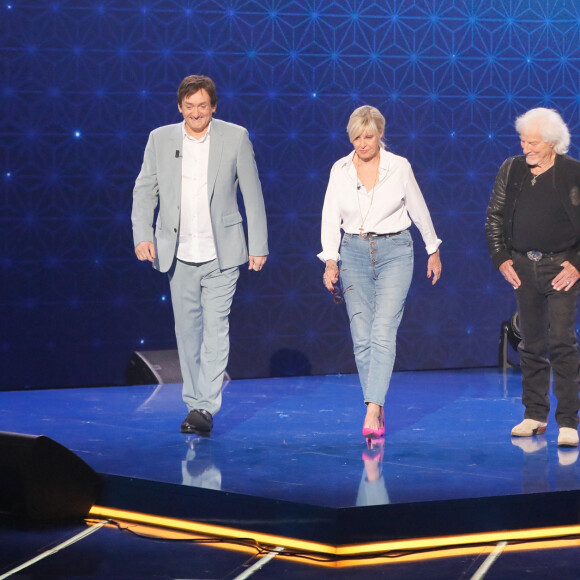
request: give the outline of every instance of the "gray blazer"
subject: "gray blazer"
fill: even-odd
[[[248,254],[254,256],[267,256],[268,252],[266,216],[262,192],[252,146],[245,128],[213,118],[211,122],[210,146],[208,168],[208,190],[212,228],[215,242],[218,262],[221,269],[238,266],[248,261]],[[170,269],[176,253],[179,232],[181,195],[183,122],[160,127],[150,133],[146,147],[142,167],[134,186],[132,216],[134,246],[145,240],[155,243],[156,257],[153,267],[164,273]],[[242,223],[243,219],[237,204],[237,192],[238,184],[242,194],[248,225],[249,253]],[[157,207],[158,213],[154,228],[153,223]]]

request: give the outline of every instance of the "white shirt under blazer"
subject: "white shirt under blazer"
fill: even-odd
[[[207,180],[211,126],[211,122],[206,132],[200,140],[190,136],[185,132],[185,123],[183,128],[181,207],[179,233],[177,251],[177,258],[183,261],[195,263],[201,263],[213,260],[217,256],[212,232]]]
[[[379,234],[394,233],[408,229],[412,222],[416,225],[423,239],[428,255],[436,252],[441,242],[437,237],[427,206],[408,160],[381,148],[380,155],[378,180],[373,190],[367,191],[358,179],[356,168],[353,162],[355,151],[338,160],[332,167],[323,207],[321,233],[322,252],[317,256],[323,261],[340,259],[339,250],[341,239],[341,228],[347,233],[357,235],[361,233],[359,229],[363,224],[363,233],[371,232]]]

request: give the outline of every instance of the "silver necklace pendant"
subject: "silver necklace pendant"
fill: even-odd
[[[538,169],[541,171],[536,175],[532,174],[533,176],[531,182],[531,186],[535,186],[537,179],[540,175],[542,175],[552,168],[554,164],[555,163],[551,163],[547,168],[543,168],[536,165],[536,169]]]
[[[377,169],[377,173],[373,187],[370,194],[370,201],[369,206],[367,210],[366,215],[363,216],[360,201],[360,190],[363,185],[361,181],[359,186],[359,180],[357,176],[357,191],[356,191],[359,210],[362,222],[359,228],[359,238],[366,238],[367,234],[363,232],[364,228],[364,224],[370,212],[374,200],[374,196],[375,190],[378,180],[378,167]]]

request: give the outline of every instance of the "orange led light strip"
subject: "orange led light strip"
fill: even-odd
[[[94,518],[120,520],[189,533],[196,533],[214,537],[238,539],[239,538],[248,538],[265,545],[283,546],[290,549],[314,553],[345,557],[376,554],[382,561],[381,554],[386,552],[445,549],[445,556],[464,554],[466,550],[474,550],[468,545],[479,545],[478,551],[482,549],[481,544],[491,544],[501,541],[529,541],[541,539],[554,539],[576,534],[580,535],[580,525],[558,527],[490,532],[462,535],[387,541],[343,546],[338,546],[238,529],[141,513],[115,509],[98,506],[94,506],[88,515]],[[579,542],[575,540],[561,540],[562,543],[571,542],[576,546]],[[521,544],[511,548],[526,549]],[[540,549],[540,545],[534,542],[534,549]],[[403,554],[397,561],[406,558]],[[555,548],[553,540],[549,545]],[[432,553],[429,557],[434,557]]]

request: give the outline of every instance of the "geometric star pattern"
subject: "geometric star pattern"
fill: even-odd
[[[330,166],[351,149],[344,129],[351,111],[362,104],[373,104],[385,114],[387,147],[410,160],[430,210],[442,244],[443,278],[434,288],[426,278],[426,256],[418,231],[413,228],[416,258],[414,277],[399,335],[396,370],[496,365],[499,327],[516,309],[512,291],[489,262],[483,227],[486,208],[495,175],[503,159],[520,151],[513,120],[530,107],[543,106],[559,109],[572,134],[571,156],[578,157],[580,91],[580,6],[577,1],[495,0],[287,0],[145,0],[141,1],[7,0],[0,9],[0,141],[0,321],[1,389],[120,384],[131,352],[176,347],[167,278],[134,258],[130,224],[131,194],[150,130],[179,120],[175,92],[182,77],[195,73],[211,75],[219,91],[216,117],[248,127],[253,142],[267,206],[271,254],[262,273],[242,272],[232,311],[230,373],[234,377],[355,372],[345,306],[335,306],[321,285],[322,263],[318,262],[320,217]]]

